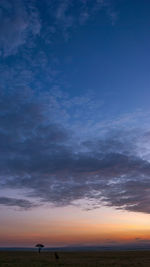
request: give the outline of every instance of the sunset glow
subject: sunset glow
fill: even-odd
[[[40,240],[48,246],[64,246],[99,245],[112,246],[118,244],[133,243],[137,243],[150,239],[150,220],[149,215],[136,213],[116,211],[115,209],[103,208],[92,211],[85,211],[70,207],[71,208],[58,208],[54,210],[50,210],[47,213],[47,209],[39,209],[32,211],[24,211],[20,217],[20,211],[16,212],[16,217],[8,221],[2,220],[2,226],[0,231],[1,241],[0,245],[11,246],[27,246],[31,247]],[[10,217],[13,215],[8,211]],[[62,215],[66,213],[66,216]]]

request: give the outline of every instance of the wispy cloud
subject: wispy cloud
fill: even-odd
[[[10,1],[10,0],[0,1],[0,49],[1,55],[6,56],[8,56],[17,53],[19,48],[28,42],[30,38],[31,35],[33,39],[36,35],[40,33],[40,27],[41,29],[40,21],[37,10],[33,4],[33,0],[32,2],[31,0],[29,5],[27,1],[20,1],[16,0]]]
[[[63,33],[65,37],[69,35],[71,29],[84,24],[91,18],[96,15],[103,9],[105,10],[107,15],[112,23],[114,25],[117,19],[117,14],[110,0],[96,0],[92,1],[86,0],[81,0],[77,2],[73,0],[70,1],[68,0],[63,1],[57,1],[58,5],[56,5],[56,10],[53,10],[53,11],[55,15],[55,23],[56,25],[61,27],[63,31]]]
[[[0,3],[0,55],[6,57],[15,54],[25,48],[29,49],[37,45],[36,37],[40,38],[44,42],[48,44],[53,43],[54,36],[61,32],[62,36],[67,40],[71,33],[73,29],[84,24],[93,16],[94,16],[102,9],[106,10],[107,15],[111,20],[113,24],[116,19],[116,13],[113,8],[113,6],[109,0],[97,1],[99,0],[89,1],[85,1],[81,0],[77,1],[71,0],[65,0],[49,1],[45,0],[40,3],[34,0],[25,0],[21,1],[17,0],[1,0]],[[47,16],[42,12],[46,12]]]

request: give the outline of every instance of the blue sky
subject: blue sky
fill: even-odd
[[[150,173],[150,144],[149,140],[150,130],[149,125],[150,121],[149,96],[150,75],[149,77],[150,61],[149,49],[150,45],[150,21],[149,17],[150,5],[149,1],[113,0],[53,0],[49,1],[27,0],[0,0],[0,74],[1,78],[0,101],[0,174],[1,178],[0,203],[2,208],[6,207],[5,214],[9,208],[34,209],[48,205],[53,205],[53,208],[75,205],[81,200],[81,207],[87,202],[91,209],[104,206],[127,211],[150,213],[149,205]]]

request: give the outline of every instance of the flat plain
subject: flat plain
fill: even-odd
[[[55,267],[59,266],[66,267],[109,267],[111,266],[116,267],[129,267],[127,266],[134,267],[136,266],[141,267],[150,267],[150,251],[119,251],[103,252],[99,251],[93,252],[58,252],[59,260],[56,260],[53,252],[44,252],[44,251],[39,254],[36,252],[4,251],[0,251],[0,267],[49,267]]]

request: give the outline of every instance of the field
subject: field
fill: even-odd
[[[59,260],[56,260],[53,252],[43,252],[39,254],[35,252],[24,252],[0,251],[0,267],[10,267],[8,266],[17,267],[51,267],[63,266],[74,267],[101,267],[105,266],[105,267],[109,266],[124,267],[130,266],[135,267],[135,266],[142,267],[150,267],[150,251],[139,251],[107,252],[60,252],[58,253],[60,257]]]

